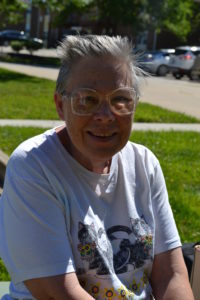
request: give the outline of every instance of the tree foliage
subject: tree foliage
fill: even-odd
[[[184,41],[190,32],[197,29],[200,25],[200,3],[195,3],[194,0],[31,0],[35,6],[39,5],[45,9],[49,9],[53,14],[54,18],[53,25],[56,27],[61,27],[66,25],[68,21],[73,19],[73,16],[80,18],[84,16],[91,19],[91,21],[101,25],[105,29],[106,33],[118,34],[121,27],[131,27],[133,35],[137,34],[140,31],[151,30],[159,32],[164,29],[176,35],[180,40]],[[17,2],[17,0],[13,1],[7,1],[5,2]]]
[[[191,20],[192,18],[191,25],[191,31],[190,33],[192,34],[196,32],[196,33],[199,32],[200,26],[200,3],[195,3],[194,1],[193,5],[192,14]],[[199,42],[200,40],[200,34],[199,36]]]
[[[193,5],[194,1],[192,0],[168,0],[166,4],[167,4],[164,12],[164,17],[162,25],[162,27],[167,29],[173,33],[180,39],[184,41],[185,41],[191,29],[193,10]]]
[[[148,28],[157,31],[157,33],[164,29],[176,35],[179,39],[184,41],[191,30],[192,18],[194,7],[194,0],[147,0],[143,8],[144,13],[145,17],[146,28]]]
[[[22,2],[24,1],[16,0],[1,0],[0,3],[0,27],[1,29],[5,28],[8,24],[16,24],[23,19],[23,12],[26,8],[26,5]]]
[[[98,9],[98,14],[97,18],[103,22],[109,27],[113,28],[112,32],[116,33],[120,25],[126,26],[131,24],[133,34],[139,31],[148,30],[155,30],[159,32],[163,29],[167,30],[171,32],[176,35],[180,39],[185,40],[192,28],[193,18],[194,13],[196,8],[200,6],[198,3],[194,4],[194,0],[106,0],[93,0],[93,5],[96,5]],[[200,24],[199,23],[200,14],[196,14],[196,24]]]
[[[127,26],[131,26],[133,32],[136,32],[143,29],[143,8],[146,0],[110,0],[106,1],[102,0],[94,0],[93,3],[97,6],[98,10],[98,14],[97,18],[106,24],[106,28],[111,27],[114,34],[116,34],[118,29],[120,25]]]
[[[70,17],[74,14],[80,16],[86,13],[87,6],[88,6],[91,1],[92,0],[61,0],[63,1],[57,0],[33,0],[32,2],[34,6],[39,6],[44,9],[48,9],[49,11],[53,13],[54,17],[53,24],[55,27],[59,27],[65,25]]]

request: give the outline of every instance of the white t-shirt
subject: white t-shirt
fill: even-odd
[[[154,255],[181,246],[180,241],[170,206],[164,178],[158,161],[149,149],[134,143],[128,142],[124,148],[112,158],[112,162],[109,174],[99,174],[91,172],[74,160],[59,141],[54,128],[40,135],[30,139],[21,144],[13,153],[8,163],[3,193],[0,202],[0,254],[12,278],[10,293],[14,299],[34,299],[28,292],[23,283],[24,280],[72,272],[76,272],[81,284],[94,298],[99,300],[110,299],[150,299],[151,289],[149,281]]]

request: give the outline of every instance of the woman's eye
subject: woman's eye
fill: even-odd
[[[87,105],[92,105],[98,103],[98,99],[96,97],[92,96],[87,96],[83,98],[82,99],[82,104]]]
[[[92,96],[88,96],[86,97],[85,98],[85,102],[95,102],[96,100],[96,98]]]

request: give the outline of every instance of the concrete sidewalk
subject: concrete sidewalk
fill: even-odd
[[[54,80],[54,82],[57,78],[59,69],[57,68],[43,67],[27,65],[12,63],[8,63],[0,62],[0,68],[3,68],[20,73],[41,78],[45,78],[47,79]]]
[[[9,288],[10,282],[0,282],[0,300],[2,296],[3,297],[6,293],[7,295],[9,291]]]
[[[200,124],[192,124],[164,123],[141,123],[133,122],[132,130],[137,130],[146,131],[150,130],[155,131],[168,131],[172,130],[177,131],[191,131],[200,132]],[[51,128],[62,125],[64,121],[50,120],[22,120],[4,119],[0,119],[0,126],[4,126],[23,127],[34,127],[47,128]]]

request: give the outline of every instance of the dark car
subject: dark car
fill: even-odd
[[[88,33],[88,31],[84,29],[77,27],[73,28],[72,26],[72,28],[64,29],[62,33],[61,37],[56,43],[56,47],[61,41],[62,43],[63,39],[67,38],[67,36],[69,36],[74,35],[72,36],[87,35]]]
[[[5,31],[0,31],[0,43],[3,44],[7,42],[7,43],[14,40],[26,40],[27,38],[27,37],[24,32],[25,31],[9,30],[3,30]]]
[[[168,65],[169,63],[170,55],[176,50],[172,49],[160,49],[162,50],[153,51],[149,51],[145,52],[141,55],[139,59],[140,63],[140,66],[146,71],[150,73],[155,74],[159,76],[166,76],[166,75],[169,71]]]
[[[27,41],[39,46],[39,45],[43,46],[43,41],[41,39],[35,38],[30,38],[26,35],[24,31],[10,30],[3,30],[5,31],[0,31],[0,45],[9,44],[9,42],[14,41]]]

